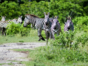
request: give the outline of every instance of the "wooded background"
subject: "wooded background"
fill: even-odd
[[[50,17],[55,16],[55,15],[59,16],[59,21],[63,23],[65,22],[63,21],[65,21],[67,16],[69,15],[73,18],[72,19],[75,17],[83,16],[87,16],[88,14],[88,8],[87,4],[88,6],[88,1],[86,0],[0,0],[0,16],[6,16],[7,19],[11,18],[10,19],[18,17],[19,15],[23,15],[24,16],[26,14],[32,14],[36,15],[40,17],[44,17],[44,14],[42,13],[46,12],[50,12]]]

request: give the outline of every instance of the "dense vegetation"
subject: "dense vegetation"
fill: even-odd
[[[10,22],[7,26],[6,34],[8,35],[12,35],[19,34],[22,36],[28,36],[28,34],[30,31],[30,25],[29,25],[25,28],[24,29],[23,24],[16,24],[12,22]]]
[[[77,1],[73,0],[69,1],[71,0],[50,0],[50,2],[47,1],[49,0],[43,1],[43,0],[39,2],[34,1],[34,0],[31,2],[28,0],[21,0],[21,2],[24,2],[19,5],[17,0],[12,1],[14,0],[4,0],[4,2],[0,3],[0,16],[7,16],[8,20],[9,18],[12,19],[10,18],[15,18],[19,16],[19,15],[23,15],[23,16],[28,13],[36,15],[40,17],[44,17],[43,13],[46,12],[50,12],[50,15],[51,17],[57,15],[59,16],[59,20],[61,23],[65,23],[63,22],[65,21],[67,16],[70,15],[71,15],[73,19],[75,17],[78,16],[76,17],[81,16],[87,16],[88,15],[87,10],[88,7],[86,3],[88,2],[88,1],[84,0],[75,0]]]
[[[88,21],[88,3],[87,5],[88,1],[86,0],[51,0],[48,2],[49,0],[34,0],[30,2],[29,0],[21,0],[21,2],[22,3],[18,4],[17,0],[4,0],[4,2],[0,3],[0,16],[6,16],[7,19],[17,18],[19,15],[32,14],[36,15],[42,18],[44,17],[44,12],[50,12],[50,17],[57,15],[59,16],[59,19],[58,19],[61,25],[61,27],[63,34],[59,34],[61,35],[55,37],[55,40],[50,40],[50,42],[49,46],[41,47],[35,50],[31,51],[30,52],[30,56],[28,56],[33,58],[31,62],[22,62],[26,64],[26,66],[57,66],[76,66],[88,66]],[[23,27],[23,25],[17,24],[12,23],[7,26],[7,35],[21,34],[19,35],[24,36],[28,36],[30,29],[26,28]],[[69,33],[64,33],[63,28],[64,30],[64,24],[68,15],[69,15],[73,18],[72,19],[75,29],[73,32],[69,31]],[[31,37],[33,38],[34,33]]]

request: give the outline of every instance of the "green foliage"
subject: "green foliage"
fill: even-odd
[[[19,5],[15,2],[10,2],[6,1],[1,4],[0,5],[0,13],[1,11],[0,16],[6,16],[8,18],[14,18],[22,14],[21,11],[20,7],[17,6]]]
[[[19,24],[16,24],[12,22],[10,22],[7,26],[7,30],[6,31],[7,35],[13,35],[18,33],[22,35],[20,36],[27,36],[30,30],[29,28],[24,28],[23,25]]]
[[[88,21],[87,23],[88,19],[88,16],[84,16],[86,17],[74,17],[76,18],[72,20],[74,24],[76,30],[84,31],[88,33]]]
[[[52,64],[54,63],[54,66],[56,66],[57,66],[56,63],[57,65],[57,61],[59,65],[61,62],[62,66],[65,65],[69,65],[70,62],[72,66],[74,62],[75,63],[76,63],[80,61],[81,62],[88,62],[88,55],[87,57],[88,53],[77,50],[64,48],[60,48],[57,46],[58,47],[53,46],[49,46],[47,47],[42,47],[33,51],[30,52],[30,55],[33,59],[32,60],[35,66],[36,65],[40,65],[38,64],[46,66],[51,66],[52,65],[53,66]]]
[[[53,44],[52,42],[53,46],[58,46],[61,47],[59,46],[64,47],[71,47],[71,45],[73,42],[74,37],[74,33],[72,31],[65,33],[61,34],[55,38],[55,40]],[[63,39],[63,40],[62,41],[62,39]]]
[[[12,35],[11,34],[9,35],[4,36],[0,35],[0,44],[7,43],[11,43],[24,42],[39,42],[38,40],[39,38],[37,34],[37,30],[29,29],[27,27],[28,33],[27,34],[23,36],[19,33]],[[45,41],[40,41],[40,42],[44,42]],[[24,29],[24,28],[23,27],[23,29]],[[25,27],[25,29],[26,29],[26,28]],[[26,35],[27,35],[27,36],[26,37]]]
[[[79,4],[71,3],[73,2],[68,2],[58,1],[60,2],[56,1],[54,2],[56,3],[50,2],[50,13],[53,15],[58,15],[59,16],[59,20],[62,22],[64,22],[65,21],[67,16],[70,15],[71,15],[72,18],[76,17],[74,16],[78,16],[82,15],[82,11],[83,11],[80,5]]]
[[[83,14],[83,10],[79,4],[74,4],[76,3],[67,1],[65,2],[64,0],[64,2],[61,0],[59,1],[53,1],[47,2],[43,1],[37,2],[35,1],[22,4],[21,7],[24,14],[27,13],[28,13],[36,15],[40,17],[44,17],[44,12],[50,12],[50,17],[57,15],[59,16],[59,18],[60,22],[64,23],[64,21],[65,21],[67,16],[70,15],[74,18],[75,16],[79,16],[83,15],[82,12]]]
[[[69,63],[73,64],[71,63],[76,63],[80,61],[83,62],[88,62],[88,36],[87,38],[88,34],[88,16],[85,15],[88,15],[87,11],[88,6],[84,6],[85,3],[83,3],[87,1],[83,0],[51,0],[49,3],[48,0],[44,1],[44,0],[39,1],[41,2],[35,2],[39,0],[37,0],[31,1],[33,2],[28,2],[28,0],[22,0],[24,3],[19,6],[18,5],[17,1],[15,0],[14,1],[14,2],[10,0],[9,2],[6,0],[2,3],[0,3],[0,16],[7,16],[7,18],[13,18],[19,16],[19,15],[32,14],[36,15],[42,18],[44,17],[44,12],[50,12],[50,17],[55,16],[55,15],[59,16],[59,19],[60,23],[64,23],[66,21],[66,17],[69,15],[71,15],[71,17],[72,17],[75,29],[74,32],[69,31],[69,33],[65,33],[61,34],[60,35],[55,37],[56,39],[51,41],[49,46],[45,47],[42,47],[38,49],[31,51],[30,54],[33,59],[33,66],[59,66],[57,65],[61,66],[62,65],[63,66],[67,66],[65,65]],[[21,34],[21,36],[27,36],[30,30],[30,29],[22,27],[24,26],[19,24],[9,23],[11,24],[8,24],[7,28],[8,28],[6,32],[7,32],[7,35],[16,35],[16,37],[20,36],[19,34]],[[30,36],[28,40],[28,38],[24,38],[27,39],[28,42],[30,38],[31,40],[29,41],[34,41],[35,37],[35,35],[37,39],[36,40],[37,42],[38,37],[37,36],[37,31],[33,31],[33,29],[31,33],[30,31]],[[22,39],[17,42],[20,42],[24,40],[22,37]],[[8,38],[8,37],[5,39],[2,37],[6,42]],[[64,27],[62,26],[61,26],[62,28]],[[30,63],[29,61],[28,64]],[[33,37],[34,35],[34,39]],[[61,65],[59,64],[61,63]],[[11,39],[10,40],[11,42]]]
[[[4,1],[4,2],[0,4],[0,10],[1,8],[0,13],[1,11],[0,16],[2,15],[3,16],[4,15],[8,17],[6,18],[12,18],[16,17],[20,15],[24,15],[28,13],[28,14],[32,14],[36,15],[40,17],[44,17],[44,12],[50,12],[50,17],[57,15],[59,16],[59,20],[61,23],[65,23],[63,22],[65,21],[67,16],[70,15],[71,15],[73,19],[75,16],[81,16],[85,13],[83,13],[82,5],[79,4],[79,2],[83,2],[83,0],[79,0],[81,1],[77,0],[77,1],[73,0],[69,1],[70,0],[51,0],[50,2],[46,1],[42,1],[38,2],[34,1],[30,2],[22,0],[24,3],[19,6],[18,7],[18,3],[16,2],[12,2]]]
[[[82,44],[83,47],[88,40],[88,39],[87,35],[88,37],[87,33],[79,31],[75,31],[73,32],[71,31],[68,33],[69,32],[61,34],[60,35],[56,37],[55,41],[50,42],[54,45],[52,46],[62,47],[63,49],[63,47],[67,48],[71,48],[75,49],[78,48],[79,44]],[[62,39],[63,39],[63,40],[62,41]]]
[[[73,21],[74,25],[88,25],[88,21],[87,23],[88,19],[88,16],[82,17],[84,16],[80,17],[75,17],[75,19]]]
[[[54,65],[54,66],[58,66],[56,65],[55,64],[57,64],[57,62],[62,64],[62,66],[66,65],[68,66],[70,63],[72,66],[75,66],[71,64],[81,62],[83,62],[87,63],[88,61],[88,54],[87,49],[88,51],[87,47],[88,48],[87,44],[88,46],[88,36],[87,38],[88,34],[86,32],[82,31],[74,30],[73,32],[71,31],[62,33],[64,34],[60,34],[60,35],[55,37],[55,40],[51,40],[50,43],[50,45],[49,46],[41,47],[35,50],[30,52],[30,54],[33,59],[34,65],[38,65],[38,64],[46,66],[51,66],[54,62]]]

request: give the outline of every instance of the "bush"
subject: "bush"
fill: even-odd
[[[65,33],[58,35],[60,36],[56,36],[55,41],[51,41],[51,44],[54,46],[58,47],[62,47],[63,49],[63,47],[67,48],[71,48],[75,49],[78,48],[78,47],[80,43],[81,43],[83,47],[88,40],[88,37],[86,36],[88,36],[86,32],[80,31],[73,31],[75,32],[69,31],[69,33],[67,32],[68,33],[64,32]],[[62,39],[63,39],[63,40],[62,41]]]
[[[88,26],[88,21],[87,23],[88,19],[88,16],[82,17],[84,16],[80,17],[75,17],[75,19],[73,19],[74,26],[75,25],[80,25],[80,26],[84,25]]]
[[[1,11],[0,16],[6,16],[6,18],[14,18],[22,14],[22,12],[20,11],[22,11],[16,2],[12,2],[4,1],[4,2],[0,4],[0,13]]]
[[[79,4],[75,4],[74,2],[70,2],[69,4],[69,1],[65,1],[67,2],[61,0],[59,1],[58,1],[54,0],[56,1],[53,0],[49,2],[43,1],[37,2],[35,1],[22,4],[21,7],[22,13],[25,14],[27,13],[36,15],[43,18],[44,16],[44,12],[50,12],[50,17],[58,15],[59,17],[59,19],[60,23],[64,23],[66,19],[67,16],[70,15],[74,18],[76,16],[82,16],[83,14],[82,15],[83,11],[83,10]],[[63,4],[64,4],[64,5],[63,6]],[[71,13],[72,13],[72,14],[71,15]]]
[[[33,59],[34,59],[35,65],[37,65],[39,62],[40,64],[45,63],[44,65],[47,66],[48,64],[57,63],[58,62],[58,63],[65,63],[63,64],[64,65],[64,64],[69,64],[70,63],[73,64],[73,63],[77,63],[77,62],[88,62],[88,53],[85,52],[83,52],[79,50],[74,50],[74,49],[60,48],[60,47],[55,47],[55,46],[42,47],[42,48],[37,49],[31,52],[30,53]],[[32,53],[32,54],[31,53]],[[51,62],[50,61],[51,61]],[[50,63],[49,62],[50,62]],[[48,63],[48,64],[47,64]],[[57,65],[56,66],[57,66]]]
[[[30,28],[25,28],[24,29],[23,24],[16,24],[12,22],[10,22],[7,26],[6,34],[9,35],[19,34],[18,33],[22,35],[20,36],[27,36],[30,30]]]
[[[74,17],[76,18],[72,20],[74,24],[75,28],[75,30],[80,31],[78,30],[83,31],[84,31],[88,33],[88,21],[87,23],[88,19],[88,16],[84,16],[86,17]]]
[[[79,3],[79,1],[77,0],[78,1],[74,1],[74,0],[69,2],[69,0],[65,1],[67,0],[58,0],[60,1],[56,0],[51,0],[50,2],[46,1],[42,1],[38,2],[35,1],[31,2],[26,1],[22,4],[20,4],[20,7],[16,1],[15,2],[11,2],[5,1],[4,2],[0,4],[0,10],[1,8],[0,13],[1,11],[0,16],[2,15],[3,17],[3,15],[8,17],[6,18],[12,18],[16,17],[20,15],[24,15],[28,13],[28,14],[32,14],[36,15],[40,17],[44,17],[44,12],[50,12],[50,17],[58,15],[59,17],[59,19],[60,23],[64,23],[66,19],[67,16],[69,15],[73,16],[71,17],[73,18],[77,16],[83,16],[83,10],[80,4],[76,4],[74,3]],[[23,1],[25,0],[21,0]]]
[[[46,63],[46,62],[49,63],[51,61],[50,65],[52,63],[56,63],[56,62],[60,63],[64,63],[63,66],[65,64],[81,62],[88,62],[88,54],[87,49],[88,51],[87,46],[88,48],[87,44],[88,46],[88,37],[86,36],[88,36],[86,32],[80,31],[73,31],[75,32],[69,31],[69,33],[66,33],[66,32],[62,34],[60,34],[60,35],[55,37],[55,40],[51,40],[50,43],[50,45],[48,46],[39,48],[31,52],[33,54],[31,54],[35,61],[34,60],[35,64],[35,65],[39,63],[41,63],[39,64],[45,63],[45,66],[47,66]],[[80,46],[81,44],[81,48]],[[84,47],[85,49],[83,49]],[[86,49],[86,51],[84,50]],[[85,47],[86,45],[86,48]]]

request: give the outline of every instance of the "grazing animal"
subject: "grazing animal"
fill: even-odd
[[[72,31],[74,30],[74,26],[72,21],[71,18],[72,17],[67,17],[67,22],[65,22],[64,28],[64,32],[65,31],[73,30]]]
[[[6,29],[6,28],[3,27],[2,29],[0,26],[0,32],[3,33],[1,34],[5,36],[6,35],[6,31],[5,33]]]
[[[7,21],[0,21],[0,30],[2,33],[2,35],[6,35],[6,31],[5,33],[6,30],[6,27],[8,23]]]
[[[8,21],[10,22],[14,22],[16,24],[20,23],[21,25],[22,23],[22,16],[19,16],[18,19],[15,18],[11,20]]]
[[[18,24],[17,21],[17,19],[13,18],[15,19],[13,19],[8,22],[14,22],[12,23]]]
[[[22,16],[19,16],[18,19],[16,19],[5,21],[5,18],[7,17],[3,16],[0,22],[0,32],[2,32],[2,35],[6,35],[6,31],[7,23],[8,25],[10,21],[11,23],[11,21],[15,23],[15,24],[22,23]]]
[[[52,36],[50,36],[54,39],[55,39],[54,34],[56,33],[58,36],[60,34],[61,30],[60,24],[58,20],[58,16],[56,16],[53,20],[51,28],[52,35],[51,33]]]
[[[36,18],[40,18],[36,16],[31,14],[26,14],[25,17],[24,22],[24,26],[27,26],[28,24],[32,24],[32,27],[36,28],[35,27]]]
[[[48,39],[51,38],[52,38],[51,35],[51,27],[52,23],[49,19],[49,12],[47,15],[44,11],[44,17],[45,15],[44,22],[44,28],[46,36],[46,43],[48,43]]]
[[[6,26],[5,28],[6,24],[6,20],[5,22],[6,16],[2,16],[0,23],[0,33],[1,31],[2,35],[6,35],[6,31],[5,33],[6,30]]]
[[[34,15],[28,14],[25,15],[24,23],[24,27],[25,27],[29,24],[31,24],[37,29],[38,33],[39,40],[37,41],[43,40],[44,41],[46,40],[42,37],[41,33],[43,29],[43,27],[44,19],[42,18],[40,18]]]
[[[22,24],[22,16],[19,16],[17,20],[17,24],[18,23]]]

